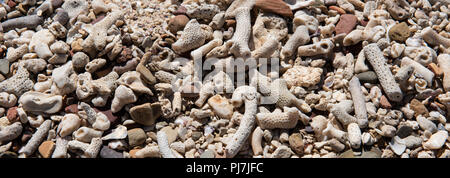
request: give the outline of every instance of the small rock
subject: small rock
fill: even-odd
[[[295,133],[290,136],[289,137],[289,144],[290,146],[293,150],[295,152],[298,154],[303,154],[304,150],[304,145],[302,137],[302,135],[298,133]]]
[[[236,20],[232,19],[228,19],[226,20],[225,21],[225,27],[227,28],[231,27],[235,27],[236,23]]]
[[[5,58],[1,59],[0,60],[0,72],[5,75],[9,73],[10,66],[9,65],[9,61]]]
[[[255,8],[258,8],[266,12],[269,12],[281,15],[282,16],[289,17],[293,17],[293,13],[289,6],[282,0],[256,0],[255,4]]]
[[[100,157],[103,158],[123,158],[123,154],[119,152],[109,148],[108,146],[103,146],[100,152]]]
[[[97,112],[100,112],[106,115],[108,119],[111,123],[114,123],[118,118],[117,116],[113,115],[112,111],[109,109],[110,110],[106,110],[102,111],[96,108],[92,108]]]
[[[178,130],[176,129],[172,129],[172,127],[168,126],[167,126],[163,128],[159,131],[164,131],[166,134],[168,139],[168,143],[170,144],[174,142],[177,138],[178,134]]]
[[[208,149],[204,151],[200,156],[200,158],[215,158],[215,152],[212,150]]]
[[[202,133],[197,131],[193,131],[195,132],[192,132],[192,138],[195,142],[196,141],[202,137]]]
[[[139,128],[135,128],[135,129],[128,130],[127,135],[128,133],[128,138],[129,146],[132,147],[138,146],[143,144],[147,138],[147,137],[143,129]]]
[[[52,154],[54,150],[55,146],[55,143],[52,141],[45,141],[39,146],[38,150],[40,154],[41,154],[43,158],[49,158]]]
[[[405,42],[408,38],[410,35],[410,30],[407,24],[408,23],[403,22],[398,24],[397,24],[392,27],[389,31],[389,35],[390,39],[400,42]]]
[[[17,107],[11,107],[13,108],[9,108],[7,112],[7,119],[8,119],[10,123],[12,123],[16,121],[17,121],[18,118]]]
[[[210,107],[211,107],[215,114],[221,118],[226,119],[231,119],[231,118],[233,114],[233,108],[234,108],[228,100],[228,99],[223,97],[220,95],[216,95],[208,99],[208,103]]]
[[[78,113],[79,109],[78,111],[78,105],[77,104],[73,104],[71,105],[70,105],[66,107],[65,108],[65,112],[68,113]]]
[[[382,153],[381,150],[377,149],[379,148],[371,147],[373,148],[369,151],[365,151],[357,158],[381,158]]]
[[[286,146],[282,145],[283,146],[280,146],[275,150],[273,154],[273,158],[290,158],[290,157],[292,154],[292,152],[290,148]]]
[[[360,83],[376,83],[378,82],[378,78],[375,72],[371,71],[366,71],[368,72],[365,72],[357,74],[357,78],[362,82]]]
[[[189,18],[185,15],[177,15],[169,20],[168,27],[170,31],[171,32],[175,34],[179,31],[183,30],[186,25],[189,21]]]
[[[130,114],[133,120],[140,124],[147,126],[151,126],[154,125],[156,120],[161,114],[160,106],[153,105],[149,103],[147,103],[145,104],[136,106],[130,109]]]
[[[352,149],[350,149],[342,153],[339,157],[342,158],[355,158],[355,156]]]
[[[174,12],[172,13],[175,15],[185,15],[187,11],[187,9],[183,6],[179,6],[177,10]]]
[[[132,50],[131,49],[124,46],[123,46],[119,56],[116,61],[119,63],[123,63],[128,61],[132,59],[133,58],[132,54]]]
[[[395,154],[400,155],[404,152],[406,148],[404,140],[403,141],[400,137],[396,136],[392,138],[390,143],[389,144],[391,149],[392,149]]]
[[[356,16],[351,14],[344,14],[340,16],[340,19],[335,28],[336,34],[340,34],[342,33],[349,34],[354,29],[358,22],[358,20]]]
[[[382,95],[380,99],[380,104],[382,108],[387,109],[391,109],[392,107],[392,106],[389,102],[387,98],[386,99],[385,95]]]
[[[142,149],[133,149],[131,150],[130,150],[129,154],[131,158],[136,158],[136,154],[135,156],[136,152],[137,152]]]
[[[423,143],[424,150],[425,149],[439,149],[443,147],[448,137],[448,132],[444,130],[440,130],[431,136],[427,142]]]
[[[295,86],[306,87],[311,87],[318,84],[320,81],[323,70],[322,68],[307,67],[301,66],[296,66],[294,67],[289,69],[283,74],[282,78],[285,79],[286,83],[289,89],[290,88]]]
[[[421,115],[427,117],[429,112],[428,113],[428,109],[425,107],[426,106],[419,101],[420,100],[414,99],[413,99],[410,104],[410,108],[415,112],[415,116]]]
[[[413,131],[413,130],[410,126],[404,125],[400,125],[398,128],[396,135],[403,139],[404,138],[409,136]]]

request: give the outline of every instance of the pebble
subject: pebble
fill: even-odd
[[[349,34],[354,29],[358,22],[358,20],[356,16],[352,14],[344,14],[340,16],[340,19],[335,28],[336,34],[340,34],[342,33]]]
[[[426,130],[431,132],[432,133],[436,132],[437,130],[437,126],[433,122],[426,118],[422,116],[420,116],[416,118],[417,121],[421,129],[425,131]]]
[[[0,72],[5,75],[9,73],[10,66],[8,65],[10,64],[8,60],[6,58],[2,58],[1,60],[0,58]]]
[[[123,154],[115,150],[111,149],[107,146],[102,146],[100,153],[100,157],[103,158],[123,158]]]
[[[215,158],[215,152],[212,150],[208,149],[204,151],[200,156],[200,158]]]
[[[387,109],[391,109],[392,107],[392,106],[388,100],[385,96],[386,95],[382,95],[380,99],[380,106],[381,104],[382,108]]]
[[[200,136],[201,138],[203,134],[201,132],[195,131],[193,132],[192,133],[192,138],[195,142],[196,141],[199,139],[200,139]]]
[[[157,112],[153,111],[152,105],[150,103],[146,103],[146,104],[136,106],[130,109],[130,114],[133,120],[140,124],[147,126],[151,126],[155,124],[155,121],[161,114],[160,110],[156,111]]]
[[[410,126],[404,125],[400,125],[398,128],[396,135],[403,139],[404,138],[410,136],[413,131],[413,130]]]
[[[52,141],[45,141],[39,146],[38,150],[40,154],[41,154],[43,158],[50,158],[50,157],[52,154],[55,148],[55,143]]]
[[[13,108],[9,108],[7,111],[7,119],[8,119],[10,123],[12,123],[16,121],[17,121],[18,117],[17,107],[11,107]]]
[[[376,83],[378,82],[378,78],[375,72],[371,71],[367,71],[367,72],[360,73],[356,75],[358,79],[359,79],[361,83]]]
[[[189,18],[185,15],[177,15],[169,20],[168,27],[169,25],[169,31],[174,34],[175,34],[179,31],[183,30],[186,25],[189,21]]]
[[[220,95],[216,95],[208,99],[208,103],[209,105],[217,116],[224,119],[231,119],[231,118],[233,114],[233,110],[234,108],[228,100],[227,98],[223,97]]]
[[[172,143],[177,139],[178,135],[178,129],[172,129],[172,127],[168,126],[165,127],[160,130],[164,132],[165,132],[167,136],[168,140],[169,145],[170,144]]]
[[[418,147],[422,145],[422,140],[423,142],[422,138],[415,136],[411,135],[403,139],[405,143],[405,146],[410,149],[412,149]]]
[[[144,130],[140,128],[136,128],[134,129],[128,130],[127,135],[128,133],[128,143],[130,147],[133,147],[138,146],[143,144],[147,138],[147,136],[144,131]]]
[[[302,137],[303,136],[299,133],[295,133],[289,136],[289,144],[290,146],[293,150],[295,152],[298,154],[303,154],[304,150],[304,145]]]
[[[418,100],[417,99],[413,99],[410,103],[410,108],[416,113],[414,114],[417,118],[418,115],[426,116],[424,117],[428,116],[429,111],[428,110],[424,104]]]
[[[255,8],[258,8],[266,12],[269,12],[281,15],[282,16],[289,17],[293,17],[293,13],[289,6],[282,0],[256,0],[255,4]]]
[[[397,24],[392,27],[389,31],[389,38],[396,41],[401,42],[405,42],[408,38],[410,35],[410,30],[406,22],[402,22],[402,23]]]

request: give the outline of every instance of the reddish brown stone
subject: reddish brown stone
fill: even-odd
[[[124,46],[121,48],[123,48],[121,54],[120,52],[120,56],[117,58],[117,62],[120,63],[122,63],[127,62],[127,61],[132,59],[133,58],[132,54],[132,50],[131,49]]]
[[[380,103],[382,108],[387,109],[391,109],[392,107],[392,106],[388,100],[383,94],[380,99]]]
[[[78,105],[77,104],[74,104],[70,105],[65,108],[65,112],[68,113],[78,113],[79,109],[78,111]]]
[[[106,17],[103,15],[101,16],[99,16],[90,23],[93,24],[94,24],[100,21]]]
[[[179,6],[177,10],[174,12],[172,13],[175,15],[185,15],[187,11],[187,9],[183,6]]]
[[[368,23],[368,21],[364,20],[362,20],[358,23],[361,23],[359,24],[365,27]]]
[[[135,155],[137,151],[142,150],[140,149],[134,149],[130,150],[129,154],[131,158],[136,158],[136,155]]]
[[[9,108],[7,112],[7,119],[8,119],[10,123],[16,122],[18,119],[17,107],[11,107],[13,108]]]
[[[435,75],[440,76],[444,73],[443,72],[442,69],[438,67],[435,63],[431,63],[427,65],[429,66],[428,67]]]
[[[281,15],[282,16],[289,17],[293,17],[293,13],[289,6],[282,0],[256,0],[255,7],[260,9],[266,12],[269,12]]]
[[[169,31],[175,34],[179,31],[183,30],[186,25],[189,21],[189,18],[185,15],[178,15],[170,19],[168,25]]]
[[[8,0],[7,5],[12,8],[13,8],[18,4],[12,0]]]
[[[235,27],[236,23],[237,22],[233,19],[227,19],[229,20],[225,20],[225,27],[227,28],[231,27]]]
[[[351,14],[345,14],[341,16],[339,21],[336,26],[335,31],[336,29],[336,34],[346,33],[347,34],[351,32],[355,27],[357,24],[358,20],[356,16]]]

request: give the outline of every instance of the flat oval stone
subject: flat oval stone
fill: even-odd
[[[336,34],[336,35],[339,34],[343,33],[348,34],[354,29],[358,22],[358,20],[356,16],[351,14],[344,14],[340,16],[340,19],[335,28]]]

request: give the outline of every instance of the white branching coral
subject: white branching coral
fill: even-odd
[[[240,107],[244,102],[245,108],[245,112],[242,118],[238,129],[232,137],[232,141],[227,145],[225,149],[226,153],[226,157],[233,158],[240,150],[244,144],[247,140],[251,133],[255,124],[255,117],[257,110],[257,93],[256,88],[248,86],[241,86],[236,89],[233,94],[232,99],[232,104],[236,107]]]
[[[283,129],[291,129],[295,127],[300,117],[299,114],[299,110],[296,108],[292,108],[284,107],[284,112],[277,108],[274,112],[270,113],[260,113],[256,114],[256,120],[258,124],[258,126],[262,128],[263,129],[274,129],[278,128]]]

